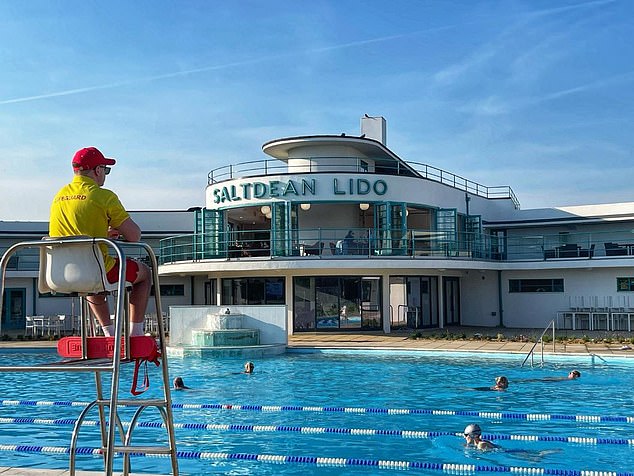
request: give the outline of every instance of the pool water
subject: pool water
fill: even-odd
[[[190,390],[172,392],[173,403],[375,408],[616,416],[634,416],[634,367],[624,359],[576,358],[548,358],[544,368],[519,367],[524,356],[516,355],[329,351],[325,353],[289,353],[256,361],[254,374],[242,374],[243,359],[170,358],[170,376],[182,376]],[[552,441],[496,441],[502,449],[484,452],[464,447],[463,438],[451,435],[428,438],[404,438],[399,436],[320,433],[175,429],[178,451],[196,451],[410,461],[577,470],[630,471],[634,468],[634,447],[626,444],[594,445]],[[487,434],[615,438],[634,439],[634,423],[578,421],[563,419],[530,421],[522,419],[474,416],[307,411],[259,411],[216,409],[174,409],[175,423],[231,424],[450,432],[460,433],[468,423],[478,423]],[[90,373],[6,373],[0,385],[0,400],[59,400],[88,401],[94,398],[94,380]],[[182,475],[222,474],[296,475],[309,473],[318,475],[395,473],[403,471],[362,467],[339,467],[235,460],[183,459],[178,460]],[[0,444],[24,444],[50,446],[68,446],[73,426],[1,423]],[[68,466],[68,455],[0,452],[0,465],[62,469]],[[56,407],[0,406],[0,417],[77,418],[82,407]],[[0,365],[50,360],[53,351],[0,351]],[[168,458],[132,457],[132,471],[169,474],[170,467]],[[137,445],[163,438],[164,430],[137,428],[134,436]],[[98,430],[93,427],[82,428],[78,444],[82,447],[98,447]],[[103,466],[99,456],[78,456],[77,470],[99,470]],[[496,375],[507,375],[511,384],[504,392],[474,390],[492,385]],[[555,382],[538,379],[566,376],[573,367],[581,371],[581,379]],[[157,369],[150,369],[151,395],[160,395],[160,377]],[[158,421],[158,415],[146,410],[141,421]],[[133,368],[125,366],[123,382],[129,382]],[[433,470],[413,470],[418,474],[439,474]],[[115,469],[121,470],[121,458],[115,458]],[[128,398],[127,388],[123,388],[121,397]],[[94,411],[89,419],[97,419]]]

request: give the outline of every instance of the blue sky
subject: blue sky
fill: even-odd
[[[385,116],[388,128],[388,147],[405,160],[429,164],[488,186],[511,185],[524,208],[633,201],[634,100],[634,2],[627,0],[567,1],[334,0],[330,1],[150,1],[4,0],[0,6],[0,220],[47,220],[50,200],[59,187],[71,179],[70,159],[77,148],[93,145],[119,160],[106,183],[130,210],[184,209],[203,205],[208,171],[222,165],[266,158],[260,146],[270,140],[294,135],[358,133],[362,114]]]

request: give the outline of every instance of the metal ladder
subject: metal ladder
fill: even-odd
[[[80,429],[88,413],[94,408],[98,409],[101,434],[101,447],[104,457],[104,474],[109,476],[113,475],[113,462],[115,453],[122,453],[124,457],[123,474],[128,476],[130,469],[130,453],[170,455],[173,476],[178,476],[178,463],[176,450],[164,329],[162,319],[157,318],[158,340],[158,348],[161,354],[163,397],[153,399],[135,398],[119,399],[120,375],[120,364],[135,362],[130,357],[129,323],[127,314],[128,304],[128,295],[125,285],[125,255],[120,243],[105,238],[72,237],[21,242],[13,245],[6,251],[0,260],[0,296],[4,295],[6,268],[12,255],[23,249],[37,249],[41,250],[45,247],[58,246],[62,247],[71,246],[105,244],[115,251],[120,263],[119,280],[116,291],[115,328],[114,349],[113,358],[88,359],[87,354],[87,340],[89,328],[89,309],[85,295],[81,295],[81,334],[83,355],[81,359],[71,360],[27,366],[0,366],[0,372],[94,372],[97,398],[83,409],[74,427],[71,437],[69,471],[71,476],[75,475],[76,448]],[[155,407],[163,420],[167,442],[163,445],[136,446],[132,444],[133,432],[142,413],[147,407]],[[154,290],[157,316],[162,316],[160,298],[157,259],[152,249],[147,243],[125,243],[126,246],[143,248],[149,259]],[[119,406],[138,407],[130,421],[128,429],[125,433],[118,409]],[[110,393],[104,395],[102,383],[102,373],[110,373],[112,377]],[[124,342],[124,356],[118,351]],[[120,442],[116,442],[116,430],[119,430]],[[0,298],[0,317],[2,314],[2,302]]]
[[[544,363],[544,343],[543,338],[547,331],[552,328],[552,338],[553,354],[556,350],[555,343],[555,321],[554,319],[545,327],[540,336],[535,342],[526,356],[520,367],[523,367],[530,357],[531,359],[531,368],[534,364],[534,357],[535,349],[538,343],[542,344],[541,345],[541,357],[540,366],[543,367]]]

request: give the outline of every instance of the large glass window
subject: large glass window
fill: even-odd
[[[284,278],[242,278],[222,279],[222,288],[221,305],[260,305],[285,304],[285,297],[284,292],[285,282]]]
[[[294,279],[294,331],[321,329],[325,330],[332,329],[382,329],[381,306],[381,281],[379,277],[298,277]]]

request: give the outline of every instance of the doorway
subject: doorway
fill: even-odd
[[[443,306],[445,322],[446,325],[460,325],[460,300],[459,277],[443,277]]]
[[[434,276],[390,276],[390,297],[391,329],[418,329],[439,327],[438,278]]]
[[[3,330],[25,329],[25,320],[26,314],[25,310],[26,298],[26,289],[22,288],[9,288],[5,290],[3,306],[2,324],[1,326]]]

